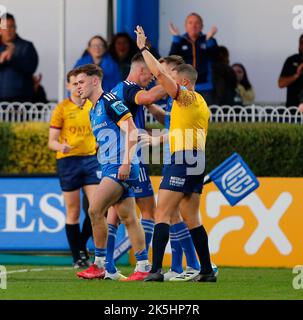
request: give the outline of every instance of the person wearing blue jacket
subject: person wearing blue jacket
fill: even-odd
[[[212,105],[213,89],[212,64],[218,47],[217,42],[213,37],[217,31],[217,27],[212,27],[210,31],[206,34],[202,33],[203,25],[203,21],[200,15],[196,13],[190,13],[185,20],[185,27],[186,33],[182,35],[180,34],[178,29],[171,22],[169,27],[170,31],[173,36],[173,41],[170,50],[169,55],[178,55],[182,57],[186,63],[190,64],[198,71],[198,78],[196,83],[195,90],[201,94],[206,101],[208,105]]]
[[[32,77],[38,65],[38,55],[34,45],[30,42],[20,38],[16,32],[16,25],[14,16],[8,13],[6,15],[1,17],[1,25],[0,30],[1,34],[0,41],[0,101],[7,101],[32,102],[34,98],[34,87]]]
[[[98,35],[96,35],[89,40],[87,49],[84,52],[82,56],[76,63],[74,67],[78,67],[87,64],[95,64],[99,66],[104,71],[104,76],[102,85],[105,92],[108,92],[120,82],[123,80],[121,76],[118,64],[107,51],[107,43],[105,39]]]

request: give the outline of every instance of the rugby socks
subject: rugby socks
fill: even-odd
[[[105,264],[106,252],[107,251],[106,248],[95,248],[95,260],[94,264],[97,265],[98,268],[104,268]]]
[[[80,250],[82,251],[86,251],[86,245],[89,239],[92,235],[92,229],[90,217],[87,214],[84,219],[80,236]]]
[[[80,225],[78,224],[65,224],[65,229],[67,238],[72,255],[74,263],[80,260]]]
[[[170,238],[170,242],[172,254],[172,257],[171,270],[178,273],[182,273],[183,272],[182,261],[183,253],[181,245],[179,241],[176,236],[174,225],[171,225],[169,230],[170,230],[169,236]]]
[[[162,264],[166,246],[168,242],[169,238],[169,224],[163,223],[159,223],[155,225],[153,238],[152,245],[153,250],[152,257],[152,266],[151,273],[155,273],[161,269],[162,269]]]
[[[146,272],[150,271],[150,266],[148,260],[148,255],[146,249],[144,249],[144,250],[136,252],[135,255],[137,261],[136,270],[137,271],[142,272]]]
[[[145,219],[141,219],[141,223],[143,227],[145,234],[146,249],[148,253],[149,248],[152,238],[154,230],[155,223],[153,222],[155,221]]]
[[[197,254],[198,254],[201,266],[201,270],[200,273],[202,274],[206,274],[212,272],[212,268],[211,263],[209,250],[208,243],[208,237],[205,229],[202,225],[198,227],[191,230],[190,231],[192,238]]]
[[[116,273],[117,270],[115,266],[114,260],[115,240],[116,240],[117,228],[112,224],[108,224],[108,236],[107,245],[106,264],[106,270],[110,273],[112,274]]]
[[[195,247],[190,233],[188,229],[186,224],[184,222],[180,222],[180,223],[174,225],[174,229],[175,231],[176,237],[180,242],[180,244],[184,253],[186,257],[187,266],[192,268],[196,270],[200,270],[200,266],[197,258],[196,255]]]

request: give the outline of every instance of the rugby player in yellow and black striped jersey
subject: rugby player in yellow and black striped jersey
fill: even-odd
[[[86,243],[92,234],[91,223],[86,209],[86,215],[81,232],[79,223],[80,211],[80,189],[83,188],[85,196],[84,202],[89,202],[93,195],[96,187],[101,180],[96,176],[99,166],[96,156],[96,142],[92,132],[89,116],[89,112],[91,107],[91,101],[80,99],[77,89],[76,78],[71,70],[67,75],[67,88],[71,93],[70,98],[64,100],[55,107],[51,117],[49,133],[49,148],[56,151],[57,166],[60,183],[61,188],[63,192],[66,208],[66,223],[65,227],[68,241],[73,257],[73,266],[77,268],[81,267],[85,268],[90,265],[88,254],[86,250]]]
[[[211,265],[208,243],[208,236],[199,218],[199,202],[203,184],[205,165],[205,145],[210,113],[204,98],[193,90],[197,77],[197,71],[190,65],[181,65],[175,68],[172,77],[166,73],[164,68],[149,51],[145,44],[146,38],[142,27],[138,26],[135,31],[137,35],[137,44],[148,67],[173,100],[170,123],[169,134],[171,157],[171,164],[166,166],[158,195],[158,199],[155,218],[156,222],[153,238],[152,270],[144,281],[163,281],[164,277],[161,271],[164,253],[169,237],[169,224],[171,219],[178,214],[181,205],[193,206],[198,210],[192,210],[194,217],[188,216],[188,223],[190,231],[201,265],[200,273],[192,281],[215,282],[216,277]],[[181,86],[187,82],[187,88]]]

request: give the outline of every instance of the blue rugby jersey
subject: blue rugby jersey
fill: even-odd
[[[114,164],[121,164],[123,160],[125,149],[125,135],[119,127],[119,122],[127,119],[132,116],[129,110],[118,97],[111,93],[103,93],[97,102],[95,106],[90,109],[90,119],[93,133],[99,146],[98,153],[98,160],[101,165]],[[132,163],[136,163],[136,154],[132,160]]]
[[[143,105],[138,105],[136,101],[136,96],[138,92],[144,90],[144,89],[137,84],[133,82],[126,80],[121,82],[110,91],[122,100],[124,104],[126,104],[130,111],[133,116],[135,125],[139,129],[145,129],[145,118],[144,109]]]

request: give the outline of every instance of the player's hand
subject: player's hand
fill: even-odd
[[[140,142],[140,146],[143,147],[151,146],[155,147],[159,145],[160,145],[161,140],[161,136],[155,137],[152,136],[148,134],[140,134],[139,136]]]
[[[174,25],[171,21],[169,24],[169,29],[170,33],[174,36],[179,36],[180,34],[179,29],[175,26]]]
[[[131,165],[129,164],[123,164],[119,167],[118,174],[118,179],[123,181],[129,178],[131,169]]]
[[[298,107],[299,112],[303,113],[303,103],[300,103],[300,105]]]
[[[216,26],[212,26],[209,32],[207,33],[206,38],[208,40],[214,36],[217,32],[218,30]]]
[[[67,144],[66,140],[64,140],[64,141],[61,145],[61,153],[66,154],[70,152],[74,147],[71,146]]]
[[[135,32],[137,36],[137,45],[140,50],[146,46],[146,39],[147,39],[144,32],[143,28],[141,26],[137,25]]]

